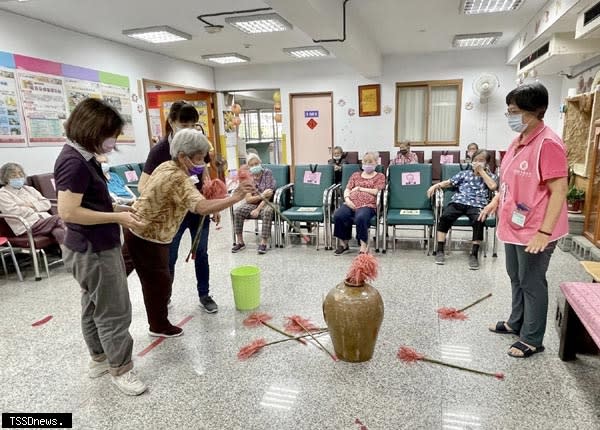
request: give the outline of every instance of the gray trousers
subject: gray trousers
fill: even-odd
[[[525,252],[525,246],[509,244],[505,244],[506,260],[506,269],[511,281],[512,291],[512,310],[507,324],[519,334],[520,340],[534,347],[542,346],[546,327],[548,304],[548,288],[546,274],[552,254],[557,243],[552,241],[542,253],[534,254]]]
[[[116,376],[126,373],[133,368],[132,357],[133,340],[129,332],[132,316],[131,304],[129,296],[126,274],[120,246],[102,252],[92,252],[90,243],[85,253],[76,252],[64,247],[63,258],[67,267],[71,267],[73,275],[81,287],[81,299],[82,311],[81,324],[84,339],[94,361],[102,361],[108,359],[111,375]]]

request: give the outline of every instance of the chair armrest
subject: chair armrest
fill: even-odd
[[[322,199],[323,208],[325,211],[327,207],[328,209],[331,199],[331,197],[330,197],[332,193],[338,185],[339,184],[333,184],[324,190],[323,195],[323,201]]]
[[[338,207],[337,202],[339,199],[339,197],[341,186],[340,184],[335,184],[328,190],[330,190],[327,202],[327,207],[331,207],[333,206]]]
[[[25,227],[28,238],[31,246],[33,247],[35,242],[33,236],[31,226],[29,226],[25,219],[21,216],[2,213],[0,213],[0,218],[17,220],[18,221]]]
[[[285,206],[283,201],[282,200],[282,199],[289,189],[291,194],[291,190],[293,190],[294,185],[295,184],[291,183],[280,187],[276,189],[273,200],[273,204],[274,204],[281,209]]]

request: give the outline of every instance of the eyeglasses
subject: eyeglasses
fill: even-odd
[[[505,117],[507,117],[507,118],[511,116],[516,115],[522,114],[522,112],[520,111],[509,111],[504,113]]]

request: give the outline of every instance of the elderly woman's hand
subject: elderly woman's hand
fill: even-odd
[[[132,229],[145,227],[146,223],[142,222],[138,216],[133,212],[127,211],[125,212],[120,212],[116,213],[117,219],[118,224],[119,224],[126,228]]]

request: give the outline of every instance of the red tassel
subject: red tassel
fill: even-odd
[[[46,323],[52,319],[53,317],[52,315],[48,315],[42,319],[37,321],[32,324],[32,327],[35,327],[40,326]]]
[[[440,319],[447,319],[464,320],[468,319],[468,316],[463,312],[455,308],[442,307],[437,310],[438,315],[439,314]]]
[[[305,332],[304,328],[309,331],[317,331],[320,329],[312,323],[309,319],[306,319],[298,315],[293,315],[285,318],[286,322],[284,326],[286,331],[292,333],[303,333]]]
[[[366,281],[374,280],[378,274],[378,263],[375,257],[369,254],[359,254],[353,261],[346,278],[353,284],[361,285]]]
[[[397,357],[404,362],[413,363],[417,361],[421,360],[425,357],[424,356],[413,349],[405,346],[401,346],[397,354]]]
[[[260,350],[267,344],[265,338],[260,338],[243,347],[239,351],[237,355],[239,360],[245,360],[249,358],[255,354]]]
[[[257,327],[268,321],[272,319],[272,317],[270,314],[262,312],[252,312],[243,322],[244,326],[251,327]]]
[[[210,200],[215,199],[222,199],[227,197],[227,187],[225,183],[219,179],[210,180],[209,178],[204,184],[202,188],[202,193],[205,198]]]

